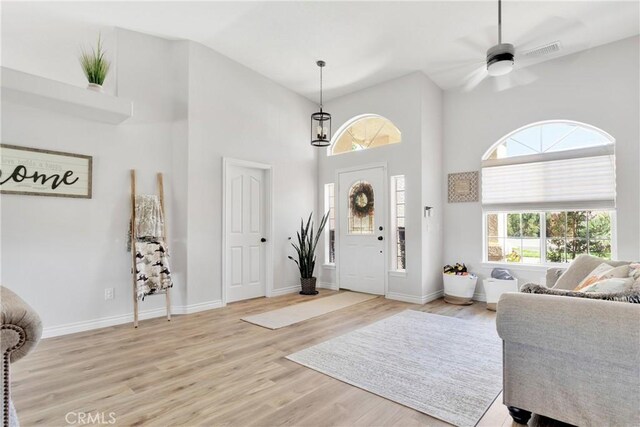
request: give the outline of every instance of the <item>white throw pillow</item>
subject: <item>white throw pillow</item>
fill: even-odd
[[[634,262],[629,265],[629,277],[633,278],[634,281],[640,281],[640,262]]]
[[[611,278],[602,280],[587,286],[581,289],[580,292],[617,293],[622,292],[628,289],[632,286],[634,282],[633,278],[626,277],[628,278]]]
[[[629,265],[623,265],[615,268],[608,264],[602,263],[584,278],[576,288],[574,288],[574,291],[581,291],[588,286],[589,286],[606,279],[619,278],[627,278],[629,274]]]

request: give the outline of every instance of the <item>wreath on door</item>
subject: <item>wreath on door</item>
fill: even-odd
[[[354,217],[363,218],[373,215],[374,211],[374,192],[372,186],[366,182],[359,182],[354,185],[351,190],[350,201],[350,209]]]

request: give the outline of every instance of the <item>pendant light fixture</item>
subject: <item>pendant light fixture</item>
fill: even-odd
[[[312,114],[311,117],[311,146],[324,147],[330,145],[331,135],[331,115],[323,110],[322,83],[322,70],[326,65],[325,61],[320,60],[315,63],[320,69],[320,106],[319,111]]]

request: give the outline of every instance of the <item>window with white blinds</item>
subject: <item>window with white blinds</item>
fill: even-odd
[[[484,211],[544,210],[557,209],[615,209],[616,186],[614,141],[610,136],[594,128],[573,122],[547,122],[525,128],[508,136],[485,155],[482,170],[482,202]]]

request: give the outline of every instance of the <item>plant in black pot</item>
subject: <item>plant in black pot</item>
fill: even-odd
[[[291,256],[287,257],[296,263],[300,272],[302,289],[300,294],[307,295],[314,295],[318,294],[316,287],[316,279],[313,275],[316,260],[315,253],[316,247],[330,214],[327,212],[321,220],[317,232],[314,236],[314,225],[312,221],[313,212],[311,213],[305,225],[304,220],[301,219],[300,231],[297,232],[297,243],[291,243],[297,253],[297,259]]]

